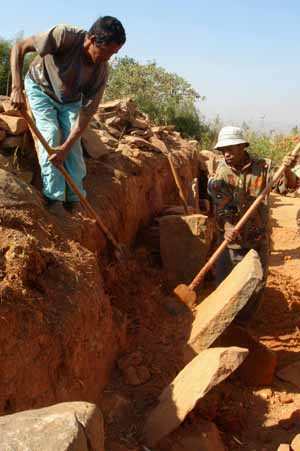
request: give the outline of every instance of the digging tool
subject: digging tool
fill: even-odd
[[[207,262],[197,274],[189,285],[183,284],[178,285],[174,290],[175,295],[186,305],[191,306],[196,302],[197,297],[196,290],[206,274],[212,267],[226,248],[229,243],[229,241],[225,239],[212,255]],[[274,183],[279,179],[286,167],[283,163],[276,172],[271,180],[267,184],[265,188],[240,219],[233,229],[233,233],[238,233],[256,210],[258,206],[269,193],[271,190]],[[300,144],[299,142],[290,155],[290,156],[296,157],[300,149]]]
[[[177,171],[173,163],[171,155],[169,151],[168,151],[166,155],[172,172],[178,191],[180,198],[182,201],[184,209],[186,215],[188,215],[188,207],[187,202],[184,195],[180,179],[179,178]]]
[[[94,218],[97,224],[110,242],[111,242],[117,251],[120,255],[124,255],[124,246],[117,242],[115,238],[105,225],[102,220],[93,208],[89,202],[82,194],[76,184],[63,166],[62,164],[58,169],[62,174],[70,187],[80,200],[81,204],[83,205],[90,216]],[[50,157],[54,152],[54,151],[45,139],[38,129],[34,121],[27,111],[23,110],[25,111],[20,111],[20,113],[26,121],[31,130],[33,134],[41,143],[46,150]]]
[[[178,190],[179,196],[182,202],[184,209],[185,214],[187,215],[189,214],[188,209],[188,205],[185,196],[183,192],[182,185],[178,174],[173,162],[172,158],[171,153],[164,142],[161,140],[159,140],[161,144],[156,146],[159,147],[161,152],[167,157],[171,170],[176,186]]]

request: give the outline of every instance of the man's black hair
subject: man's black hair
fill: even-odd
[[[89,31],[89,35],[94,35],[96,38],[96,44],[106,44],[115,43],[121,45],[125,44],[126,38],[126,34],[124,28],[122,24],[119,20],[114,17],[109,16],[105,16],[99,18],[92,26]]]

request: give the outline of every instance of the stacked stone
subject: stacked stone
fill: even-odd
[[[9,171],[20,177],[29,183],[32,182],[33,172],[28,163],[24,165],[24,152],[32,151],[32,142],[30,138],[28,127],[26,122],[11,105],[8,96],[0,96],[0,167]],[[25,160],[28,160],[27,156]]]

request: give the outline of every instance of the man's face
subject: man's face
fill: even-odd
[[[237,167],[242,165],[245,159],[245,148],[248,146],[245,144],[236,144],[238,145],[227,146],[219,149],[222,153],[227,164],[231,166]]]
[[[122,46],[122,45],[116,43],[102,44],[98,44],[97,45],[95,36],[92,36],[88,38],[88,42],[87,51],[90,58],[94,64],[97,64],[101,62],[105,62],[109,60],[113,54],[115,54],[119,51]]]

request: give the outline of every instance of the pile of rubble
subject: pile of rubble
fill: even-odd
[[[100,104],[95,114],[82,138],[84,148],[90,157],[97,159],[114,151],[122,152],[125,148],[137,149],[141,151],[160,152],[164,153],[168,151],[167,142],[174,149],[181,150],[186,149],[197,142],[184,140],[179,133],[174,130],[174,126],[153,126],[150,121],[147,115],[139,111],[131,98],[124,98]],[[11,105],[8,96],[0,96],[0,147],[1,151],[14,152],[18,150],[22,151],[31,147],[32,145],[26,122]]]
[[[134,150],[166,153],[169,148],[180,150],[187,149],[189,145],[195,144],[195,141],[187,141],[182,138],[179,132],[174,131],[174,126],[153,126],[150,121],[147,115],[139,111],[131,98],[124,98],[100,104],[88,128],[83,135],[83,144],[88,154],[93,158],[98,158],[107,154],[115,150],[121,152],[129,148]]]
[[[122,155],[137,164],[143,153],[147,155],[155,153],[158,160],[169,152],[173,153],[175,166],[183,165],[177,159],[177,152],[184,152],[187,159],[193,160],[192,152],[197,148],[197,141],[185,139],[175,130],[174,126],[154,126],[147,115],[139,111],[131,98],[123,98],[100,104],[88,127],[81,138],[86,157],[90,160],[115,161]],[[39,168],[35,150],[36,138],[31,135],[26,122],[12,106],[8,96],[0,96],[0,168],[8,171],[21,178],[26,182],[35,184],[35,179],[39,180]],[[209,159],[203,152],[203,162]]]
[[[0,168],[11,172],[21,178],[28,183],[32,182],[35,164],[34,163],[35,158],[32,149],[33,145],[26,121],[18,115],[18,112],[13,109],[7,96],[0,96]]]

